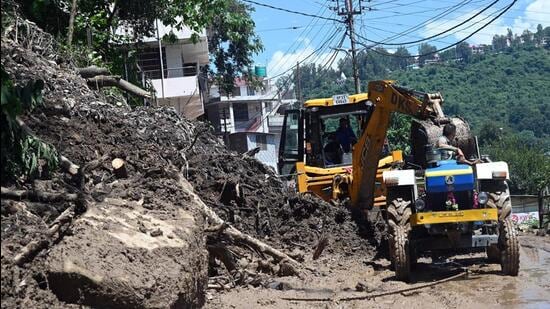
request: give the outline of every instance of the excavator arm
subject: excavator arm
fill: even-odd
[[[443,100],[441,94],[437,93],[432,94],[419,92],[394,85],[393,81],[384,80],[368,82],[368,97],[367,106],[373,107],[373,111],[367,124],[353,150],[353,180],[350,192],[352,205],[357,207],[371,209],[373,205],[376,174],[380,156],[392,113],[394,112],[409,115],[415,118],[424,120],[429,119],[442,123],[445,119],[441,106]]]

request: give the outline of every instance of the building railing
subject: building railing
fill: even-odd
[[[180,77],[195,76],[200,72],[198,63],[191,65],[185,65],[181,67],[165,68],[164,71],[164,79]],[[146,78],[151,79],[161,79],[162,76],[159,68],[155,70],[147,70],[143,72]]]

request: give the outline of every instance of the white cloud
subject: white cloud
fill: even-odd
[[[293,52],[287,53],[281,50],[276,51],[271,58],[267,65],[268,76],[272,77],[282,73],[288,70],[292,67],[296,66],[297,62],[308,64],[313,62],[319,65],[325,65],[333,54],[335,50],[326,50],[321,53],[314,53],[318,47],[312,45],[310,39],[306,38],[298,38],[298,42],[304,43],[300,47]],[[336,70],[338,61],[346,56],[345,52],[340,52],[336,55],[336,59],[332,63],[332,68]]]
[[[536,31],[537,26],[541,20],[546,20],[548,12],[550,12],[550,1],[546,0],[535,0],[526,7],[523,13],[512,20],[508,19],[499,18],[479,32],[466,40],[470,43],[475,44],[491,44],[493,35],[498,34],[506,34],[508,27],[515,33],[520,34],[526,29],[532,31]],[[497,14],[489,16],[489,11],[481,14],[466,24],[449,32],[452,33],[459,29],[459,31],[446,38],[442,38],[446,35],[436,38],[444,41],[451,42],[461,39],[491,20]],[[440,21],[439,23],[432,23],[423,28],[423,37],[431,36],[450,28],[471,17],[477,13],[480,9],[476,9],[462,15]],[[465,28],[473,24],[473,27]]]

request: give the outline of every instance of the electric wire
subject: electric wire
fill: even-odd
[[[304,16],[317,18],[343,23],[343,21],[335,18],[327,17],[320,16],[308,13],[301,12],[278,7],[271,5],[258,2],[251,0],[241,0],[244,2],[273,9],[276,10],[283,11],[289,13],[300,15]]]
[[[420,39],[406,42],[392,43],[388,43],[380,42],[368,39],[359,35],[358,36],[366,41],[379,45],[394,46],[400,46],[418,43],[421,42],[428,41],[434,38],[438,37],[455,29],[471,21],[484,12],[493,6],[501,0],[495,0],[472,16],[457,24],[445,30],[425,38]]]
[[[313,27],[316,26],[319,21],[320,20],[316,18],[311,20],[303,31],[298,35],[296,40],[291,44],[283,54],[283,55],[292,54],[296,53],[297,49],[299,48],[300,38],[308,36],[312,30]],[[283,67],[288,63],[285,62],[281,64],[283,58],[279,58],[273,65],[274,68]],[[321,7],[316,15],[324,15],[327,10],[327,7]],[[313,37],[317,37],[326,26],[322,26],[316,33]],[[303,50],[298,57],[298,58],[302,56]]]
[[[388,37],[387,39],[382,41],[384,43],[391,42],[391,41],[399,38],[409,34],[423,27],[440,19],[454,12],[463,6],[469,4],[472,0],[464,0],[459,3],[453,6],[451,6],[444,11],[420,23],[415,26],[405,30],[393,36]],[[402,14],[405,15],[407,14]]]
[[[509,10],[518,0],[513,0],[509,5],[501,10],[499,14],[494,17],[488,22],[469,34],[469,35],[454,43],[444,47],[427,53],[414,55],[397,55],[389,53],[382,53],[378,51],[371,46],[366,45],[362,41],[357,43],[361,45],[373,52],[392,57],[405,58],[413,58],[425,56],[434,54],[451,48],[458,45],[471,37],[477,33],[485,28]]]

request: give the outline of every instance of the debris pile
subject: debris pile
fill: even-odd
[[[223,289],[239,284],[265,284],[265,276],[299,274],[295,262],[309,257],[317,246],[316,255],[322,254],[323,249],[345,253],[360,250],[367,256],[374,249],[360,234],[357,226],[346,210],[311,196],[303,196],[289,192],[273,170],[251,157],[228,151],[207,124],[183,119],[171,108],[132,108],[108,104],[107,98],[89,89],[74,68],[3,38],[1,55],[1,64],[16,84],[39,79],[45,81],[44,105],[21,119],[37,137],[50,144],[79,168],[78,173],[61,170],[47,172],[47,178],[28,183],[2,184],[2,305],[13,307],[78,304],[141,307],[193,306],[202,304],[208,276],[210,287]],[[242,243],[249,238],[257,239],[268,246],[289,252],[288,260]],[[225,222],[219,226],[204,213],[208,207]],[[241,240],[224,231],[235,228],[245,234]],[[183,188],[188,182],[195,190]]]

